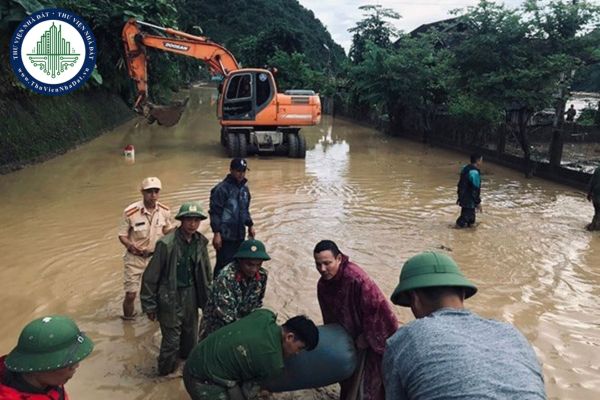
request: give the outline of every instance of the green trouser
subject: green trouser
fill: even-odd
[[[158,359],[158,370],[160,375],[165,375],[175,371],[177,364],[178,358],[186,359],[191,351],[197,343],[198,321],[198,311],[196,303],[196,295],[194,286],[178,288],[177,295],[176,314],[175,323],[165,324],[161,322],[160,327],[162,335],[162,339]]]
[[[192,400],[252,400],[258,398],[258,394],[260,389],[259,385],[253,382],[244,383],[241,387],[234,381],[220,380],[219,384],[208,380],[199,379],[191,374],[188,368],[184,368],[183,379],[185,387]]]
[[[199,381],[188,375],[184,371],[184,384],[188,393],[193,400],[234,400],[229,397],[228,388],[214,384]],[[242,396],[241,400],[243,400]]]

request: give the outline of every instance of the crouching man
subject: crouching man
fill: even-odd
[[[280,327],[276,322],[276,315],[271,311],[264,309],[254,311],[247,316],[222,328],[211,334],[196,346],[189,356],[184,369],[184,382],[186,389],[193,400],[247,400],[257,398],[260,388],[260,382],[283,371],[284,365],[284,358],[293,356],[305,349],[310,351],[318,345],[319,333],[314,323],[305,316],[297,316],[290,319]]]

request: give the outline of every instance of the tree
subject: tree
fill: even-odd
[[[502,6],[483,0],[475,7],[470,7],[460,18],[468,28],[459,44],[453,49],[454,55],[452,67],[455,72],[450,99],[450,111],[465,109],[451,105],[469,104],[488,105],[474,110],[481,120],[492,124],[500,121],[501,110],[510,110],[509,116],[524,154],[526,174],[530,173],[530,148],[527,129],[527,121],[534,110],[543,108],[553,103],[556,94],[563,88],[561,99],[566,95],[564,89],[570,82],[570,74],[583,60],[592,58],[591,46],[580,34],[588,23],[598,17],[598,11],[588,3],[568,4],[556,0],[542,6],[535,0],[528,1],[522,10],[509,10]],[[563,117],[559,106],[557,115]]]
[[[391,47],[392,39],[398,36],[399,32],[387,19],[399,19],[401,15],[389,8],[384,8],[380,5],[365,5],[358,8],[365,11],[363,19],[358,22],[355,27],[349,29],[348,31],[353,33],[353,42],[349,53],[351,58],[354,63],[360,63],[364,58],[364,54],[368,41],[381,48],[387,48]]]
[[[289,54],[281,50],[276,50],[274,54],[268,61],[269,65],[277,68],[278,71],[276,75],[277,83],[280,90],[297,89],[311,89],[319,91],[325,83],[325,77],[323,73],[317,72],[311,69],[309,65],[305,60],[305,55],[296,52]]]
[[[531,33],[539,45],[536,50],[555,63],[552,68],[560,71],[554,85],[556,95],[554,104],[555,112],[552,140],[550,154],[550,165],[559,166],[562,156],[562,127],[564,120],[565,106],[575,71],[582,66],[599,61],[597,43],[590,42],[590,35],[581,35],[590,23],[598,21],[600,13],[600,7],[593,6],[590,2],[573,0],[567,3],[556,0],[547,3],[542,3],[537,0],[528,0],[524,5],[525,16],[529,17],[533,22],[531,26]]]
[[[392,127],[397,127],[404,113],[408,110],[416,111],[423,119],[423,123],[426,127],[431,123],[432,107],[439,101],[438,97],[445,92],[445,82],[444,78],[448,73],[448,53],[443,49],[435,49],[436,38],[426,35],[416,38],[404,34],[398,42],[397,48],[390,49],[379,46],[372,42],[367,42],[363,60],[352,67],[350,75],[356,97],[360,103],[369,105],[380,114],[388,114]]]

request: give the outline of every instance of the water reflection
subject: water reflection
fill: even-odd
[[[314,149],[310,150],[306,162],[306,170],[307,174],[315,176],[319,181],[326,183],[343,183],[348,170],[350,147],[346,140],[333,137],[333,125],[330,125],[325,135],[318,139]]]

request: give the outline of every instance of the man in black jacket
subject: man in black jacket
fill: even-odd
[[[246,239],[246,226],[249,238],[254,238],[255,232],[249,210],[251,197],[245,176],[247,169],[246,159],[236,158],[230,162],[230,172],[223,181],[218,184],[211,190],[209,211],[211,227],[214,234],[212,243],[217,253],[217,258],[213,276],[216,278],[223,267],[231,262],[240,245]]]
[[[480,170],[479,170],[483,160],[481,154],[472,154],[470,157],[470,164],[465,165],[461,171],[459,181],[457,185],[457,194],[458,196],[457,203],[461,208],[461,214],[456,222],[457,227],[462,228],[471,226],[475,224],[476,216],[475,218],[476,210],[480,212],[482,211],[481,205],[480,192],[481,185]]]

